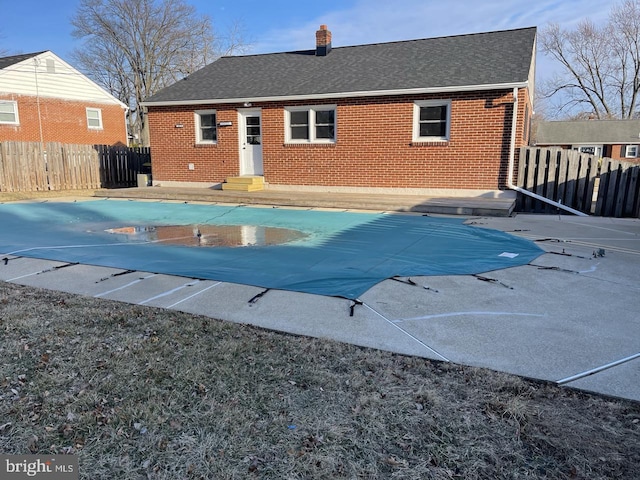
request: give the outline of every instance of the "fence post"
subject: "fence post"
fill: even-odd
[[[564,204],[568,204],[567,199],[567,187],[568,175],[569,159],[565,152],[561,150],[557,150],[557,156],[559,164],[558,179],[558,188],[557,192],[558,196],[557,202],[558,201]]]
[[[627,197],[624,209],[624,215],[633,217],[640,218],[640,165],[636,165],[630,168],[630,172],[629,193]]]

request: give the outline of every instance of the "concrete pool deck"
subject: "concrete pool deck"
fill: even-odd
[[[495,216],[509,216],[515,208],[516,198],[513,192],[506,192],[501,196],[451,197],[391,194],[343,193],[332,192],[267,190],[251,192],[229,191],[205,188],[149,187],[132,188],[95,191],[95,195],[104,198],[112,198],[173,200],[252,205],[271,205],[283,207],[299,207],[353,209],[440,214],[444,215]]]
[[[481,367],[554,382],[571,387],[640,401],[640,220],[592,217],[520,215],[513,217],[469,217],[466,222],[480,227],[497,229],[533,240],[547,252],[528,265],[490,272],[480,275],[413,277],[407,282],[385,280],[369,290],[355,302],[338,298],[275,290],[267,290],[258,287],[135,271],[18,257],[11,257],[0,265],[0,280],[20,284],[131,303],[175,310],[297,334],[326,338],[399,353]]]

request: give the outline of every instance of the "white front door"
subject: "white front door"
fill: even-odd
[[[243,109],[239,111],[240,162],[240,175],[263,175],[262,145],[261,110],[257,109]]]

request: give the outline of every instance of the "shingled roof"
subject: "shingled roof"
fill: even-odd
[[[580,121],[556,121],[540,122],[537,129],[536,140],[536,145],[563,145],[586,144],[640,144],[640,120],[582,120]]]
[[[327,55],[316,56],[316,50],[297,51],[281,53],[223,57],[147,99],[145,105],[188,104],[332,97],[437,91],[452,91],[458,89],[524,86],[529,78],[535,47],[536,27],[521,29],[346,47],[333,48]]]
[[[45,52],[43,51],[39,52],[4,57],[0,57],[0,70],[12,65],[37,56]]]

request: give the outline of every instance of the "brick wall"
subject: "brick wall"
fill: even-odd
[[[266,182],[283,185],[466,189],[494,190],[505,187],[509,153],[513,96],[510,90],[436,95],[374,97],[297,102],[254,103],[252,108],[262,108],[264,177]],[[224,181],[227,176],[239,175],[238,104],[167,107],[150,107],[148,116],[153,154],[153,181],[201,182],[214,183]],[[337,143],[330,145],[285,145],[284,106],[332,104],[337,105]],[[414,101],[429,99],[451,99],[451,124],[449,141],[436,143],[412,143]],[[195,145],[195,124],[194,111],[198,109],[217,109],[218,121],[232,121],[234,126],[218,128],[217,145],[203,146]],[[518,125],[516,147],[526,145],[525,112],[529,102],[526,88],[519,91]],[[188,169],[189,162],[195,166],[193,170]]]
[[[119,143],[127,145],[127,136],[125,124],[125,113],[122,107],[115,105],[84,103],[40,97],[40,115],[42,126],[43,142],[57,142],[73,144],[100,144],[111,145]],[[38,105],[35,97],[0,94],[0,99],[17,101],[18,107],[19,125],[0,124],[0,141],[41,141],[38,117]],[[86,112],[87,107],[101,109],[103,128],[99,130],[89,129],[87,125]]]
[[[603,157],[607,157],[625,162],[640,163],[640,158],[629,158],[624,155],[625,152],[624,149],[627,145],[617,144],[611,145],[605,145],[604,148]],[[640,140],[636,145],[640,144]]]

